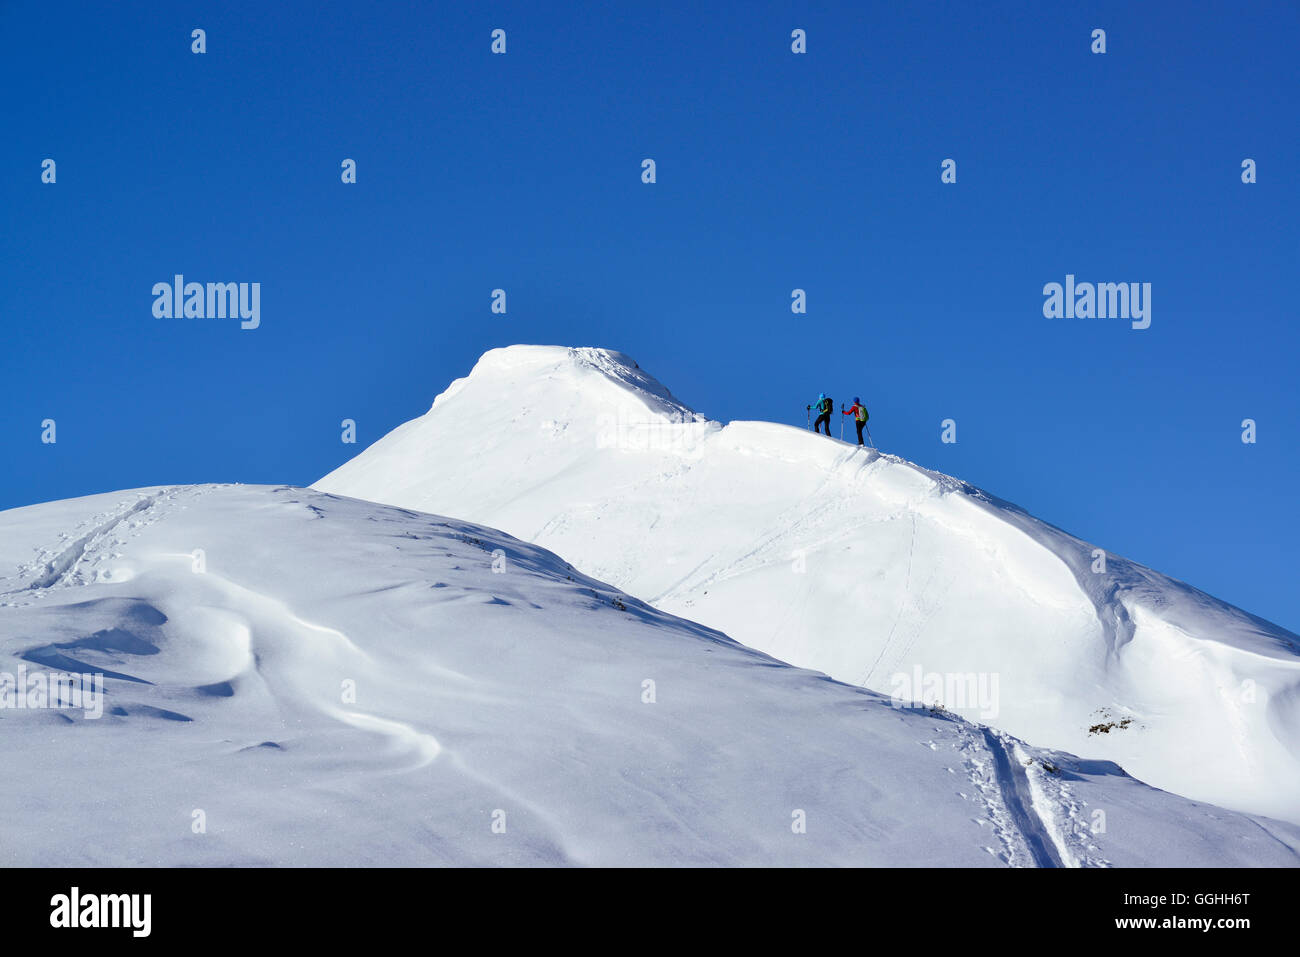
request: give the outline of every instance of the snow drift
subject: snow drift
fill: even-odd
[[[1300,827],[1205,806],[1143,785],[1111,764],[1043,751],[944,713],[896,709],[888,698],[777,662],[710,629],[656,610],[578,573],[546,550],[469,523],[293,488],[203,486],[143,489],[0,512],[0,611],[0,673],[59,668],[108,674],[102,717],[46,707],[0,709],[0,865],[79,865],[801,864],[814,865],[1296,865]]]
[[[880,691],[929,700],[1033,742],[1118,763],[1146,782],[1199,800],[1300,822],[1300,638],[1162,574],[1110,554],[1101,569],[1096,548],[961,480],[794,427],[762,422],[715,423],[682,404],[626,355],[599,349],[515,346],[485,353],[468,377],[454,381],[423,417],[407,422],[316,484],[320,490],[478,521],[554,550],[586,572],[667,611],[699,621],[782,660]],[[998,690],[993,699],[974,702],[963,692],[981,681]]]

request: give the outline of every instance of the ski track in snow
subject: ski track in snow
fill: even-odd
[[[985,846],[985,850],[1008,866],[1021,866],[1026,856],[1022,850],[1024,843],[1019,837],[1014,820],[1006,808],[1002,792],[997,783],[993,757],[989,752],[987,744],[982,738],[978,738],[968,729],[962,728],[959,733],[959,744],[955,746],[963,758],[969,783],[974,786],[980,805],[981,813],[973,822],[985,829],[997,840],[998,848]]]
[[[1024,768],[1010,750],[1003,736],[987,727],[982,730],[984,739],[994,763],[994,776],[1003,805],[1020,837],[1024,850],[1029,854],[1033,867],[1061,867],[1062,861],[1055,845],[1038,813]]]
[[[868,686],[871,678],[880,662],[889,648],[894,634],[903,615],[906,602],[911,593],[910,588],[913,558],[915,549],[916,525],[916,517],[914,512],[910,514],[911,520],[911,534],[904,588],[900,594],[898,612],[875,660],[858,683],[864,686]]]
[[[166,512],[158,506],[172,504],[180,494],[185,493],[191,497],[203,494],[208,486],[168,487],[139,496],[111,511],[99,514],[63,536],[62,541],[41,550],[38,558],[20,567],[15,576],[23,585],[0,592],[0,606],[23,607],[49,589],[72,586],[99,579],[106,562],[112,558],[114,548],[125,543],[121,533],[125,524],[137,536],[140,528],[158,522]],[[93,573],[89,579],[79,571],[85,563]],[[133,521],[133,516],[144,516]]]
[[[997,847],[985,846],[985,850],[1010,867],[1107,867],[1109,862],[1093,853],[1098,849],[1088,838],[1088,824],[1082,817],[1081,808],[1063,783],[1053,787],[1041,781],[1032,762],[1015,741],[991,728],[970,726],[958,719],[953,719],[958,735],[953,747],[961,755],[969,783],[974,787],[981,814],[972,821],[997,839]],[[1057,825],[1058,814],[1066,826]],[[959,792],[969,800],[972,796]]]
[[[1081,805],[1074,799],[1068,786],[1043,768],[1041,763],[1026,755],[1018,744],[1011,742],[1009,749],[1009,756],[1023,768],[1031,806],[1038,816],[1055,847],[1062,865],[1066,867],[1109,867],[1109,862],[1093,853],[1099,849],[1090,839],[1090,823],[1083,819]]]

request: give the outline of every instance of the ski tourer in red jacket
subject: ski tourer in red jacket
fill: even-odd
[[[854,397],[854,403],[849,409],[842,412],[842,414],[849,415],[854,415],[857,433],[858,445],[864,445],[863,438],[863,429],[868,418],[868,414],[866,408],[862,405],[859,397]]]

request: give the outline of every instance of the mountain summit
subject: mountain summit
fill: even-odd
[[[514,345],[485,353],[468,376],[454,381],[425,414],[397,428],[317,483],[319,490],[480,522],[555,551],[587,573],[674,614],[695,620],[774,657],[894,696],[931,702],[1039,745],[1110,760],[1156,786],[1220,805],[1300,822],[1300,637],[1182,583],[1089,544],[978,488],[902,459],[780,424],[746,421],[716,423],[693,411],[626,355],[602,349]]]

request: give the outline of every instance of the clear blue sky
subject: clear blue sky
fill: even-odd
[[[1078,535],[1299,631],[1297,302],[1300,16],[1294,3],[519,4],[0,3],[0,324],[0,508],[141,485],[222,481],[308,484],[428,404],[487,348],[521,341],[620,348],[709,417],[805,422],[804,406],[821,390],[868,399],[877,445],[975,483]],[[154,319],[151,287],[178,272],[193,280],[261,282],[261,328],[245,332],[229,321]],[[1070,273],[1082,280],[1152,282],[1152,325],[1044,318],[1042,286]],[[339,442],[341,419],[358,421],[359,445]],[[489,312],[494,287],[508,290],[507,316]],[[808,315],[789,311],[793,288],[808,290]],[[507,30],[507,55],[490,54],[490,31]],[[342,159],[358,161],[358,184],[340,183]],[[793,28],[807,30],[808,54],[790,53]],[[942,419],[958,421],[957,444],[940,443]],[[957,184],[940,183],[940,163],[957,160]],[[193,28],[207,30],[207,53],[190,53]],[[1240,162],[1257,160],[1258,183],[1242,184]],[[1242,444],[1240,422],[1257,420],[1258,443]],[[643,158],[657,160],[658,183],[641,183]],[[57,421],[57,445],[40,443],[44,418]],[[1107,53],[1089,52],[1095,27],[1107,30]],[[57,183],[40,183],[43,159],[57,161]]]

